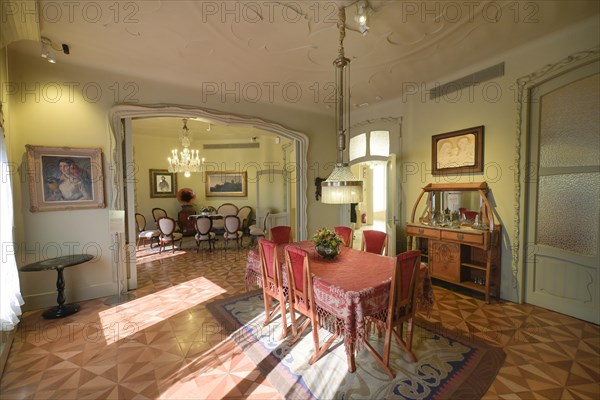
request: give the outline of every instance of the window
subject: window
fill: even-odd
[[[389,131],[372,131],[370,134],[370,155],[375,156],[381,156],[388,157],[389,155],[390,144],[389,141]]]
[[[349,160],[352,161],[357,158],[366,157],[366,133],[362,133],[355,136],[350,139],[349,152]]]
[[[349,158],[350,162],[357,160],[355,163],[366,161],[378,160],[382,161],[386,160],[390,153],[390,135],[388,130],[374,130],[364,133],[358,134],[350,138],[349,151]]]

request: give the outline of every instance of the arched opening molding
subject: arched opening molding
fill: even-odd
[[[296,146],[296,159],[288,161],[296,163],[295,170],[297,174],[294,180],[296,185],[297,201],[296,215],[297,227],[297,239],[304,240],[307,236],[307,165],[308,137],[302,133],[283,126],[277,123],[250,116],[225,113],[215,110],[195,107],[168,105],[116,105],[109,111],[109,121],[111,130],[110,155],[109,164],[113,172],[110,186],[108,203],[111,210],[125,210],[126,214],[131,214],[129,221],[133,221],[133,215],[129,212],[129,207],[124,199],[129,198],[127,202],[132,204],[134,179],[126,179],[133,176],[135,167],[126,165],[133,158],[132,150],[131,119],[163,117],[186,118],[198,118],[211,123],[225,125],[247,125],[292,140]],[[135,271],[130,267],[130,288],[136,286]],[[123,250],[123,254],[128,254],[122,239],[120,243],[114,244]],[[116,260],[116,268],[122,268],[122,260]],[[125,197],[125,190],[129,195]]]

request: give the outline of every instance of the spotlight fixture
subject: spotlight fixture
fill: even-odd
[[[367,0],[359,0],[357,3],[357,14],[354,19],[359,25],[359,30],[363,36],[367,35],[370,28],[367,24],[367,16],[369,8],[370,8]]]
[[[64,53],[65,54],[70,54],[70,49],[68,45],[64,44],[60,45],[53,42],[49,38],[41,36],[40,40],[42,45],[41,50],[41,57],[46,59],[49,62],[54,64],[56,61],[55,51]]]

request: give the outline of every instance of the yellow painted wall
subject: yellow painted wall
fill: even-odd
[[[534,72],[548,64],[555,63],[576,52],[586,50],[598,45],[600,34],[599,21],[595,18],[578,25],[526,45],[461,71],[456,71],[434,82],[407,82],[411,89],[417,87],[417,91],[408,93],[400,100],[387,102],[367,111],[363,110],[353,114],[356,121],[365,119],[388,116],[403,116],[401,166],[401,202],[404,206],[401,220],[405,223],[410,216],[411,209],[422,187],[431,182],[448,183],[452,182],[487,181],[491,190],[488,198],[503,228],[502,246],[501,297],[515,301],[519,300],[517,277],[513,279],[511,246],[515,227],[514,220],[515,185],[513,175],[513,164],[516,151],[516,131],[517,103],[515,99],[516,82],[518,78]],[[484,146],[485,172],[475,174],[453,175],[442,178],[431,176],[431,136],[480,125],[485,125]],[[431,101],[426,90],[438,84],[444,83],[493,65],[505,61],[505,75],[477,87],[465,89]]]
[[[140,104],[172,104],[204,107],[226,112],[256,116],[304,133],[309,137],[308,160],[309,164],[307,194],[309,213],[308,233],[316,230],[315,220],[333,226],[339,213],[332,213],[330,205],[324,206],[314,200],[314,176],[328,176],[331,169],[323,170],[323,165],[335,159],[335,135],[333,115],[317,115],[290,108],[277,107],[272,104],[221,102],[217,99],[210,103],[203,103],[197,90],[142,79],[135,77],[112,74],[89,68],[48,63],[39,56],[31,56],[9,51],[8,62],[9,81],[14,89],[8,96],[11,104],[9,117],[11,122],[7,140],[11,143],[8,153],[19,169],[14,178],[14,189],[16,240],[20,252],[17,257],[18,266],[71,252],[88,252],[97,256],[94,262],[68,268],[65,272],[67,302],[77,301],[116,294],[116,280],[112,246],[113,235],[109,232],[108,209],[41,212],[33,213],[29,211],[29,194],[26,179],[25,144],[35,145],[102,148],[104,157],[105,189],[107,200],[113,196],[111,185],[115,168],[110,162],[109,151],[112,138],[107,115],[113,105],[125,102]],[[24,310],[46,307],[56,304],[56,273],[52,271],[20,274],[22,293],[26,302]],[[148,181],[147,166],[135,173],[134,180]],[[329,132],[331,137],[322,133]]]
[[[283,153],[281,147],[283,143],[277,144],[271,138],[265,138],[259,141],[259,148],[217,149],[202,149],[202,145],[218,143],[214,141],[193,141],[192,147],[201,151],[201,157],[205,157],[205,167],[210,170],[246,172],[247,178],[247,196],[241,197],[205,197],[205,173],[192,173],[190,177],[185,177],[183,173],[177,173],[177,185],[178,189],[185,187],[193,188],[197,196],[193,204],[197,212],[203,207],[212,206],[216,208],[223,203],[232,203],[238,207],[249,206],[256,212],[256,173],[258,169],[267,169],[271,166],[278,165],[281,169]],[[170,154],[170,149],[181,148],[179,140],[176,136],[162,137],[151,136],[142,134],[136,134],[135,120],[133,126],[134,163],[138,173],[138,178],[135,186],[136,200],[136,212],[143,214],[147,222],[147,228],[153,228],[152,208],[159,207],[165,209],[170,217],[176,218],[181,207],[175,198],[151,198],[149,169],[168,169],[167,158]],[[222,141],[218,144],[228,144],[241,143],[243,139],[233,140]]]

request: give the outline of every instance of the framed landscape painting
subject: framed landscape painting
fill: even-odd
[[[246,172],[225,172],[216,171],[214,172],[206,172],[205,181],[205,189],[206,197],[243,197],[247,196],[247,176]]]
[[[150,189],[150,198],[163,198],[176,197],[177,189],[177,174],[161,169],[149,169]]]
[[[34,212],[101,208],[105,207],[103,187],[103,176],[102,153],[100,148],[83,148],[53,147],[26,145],[30,199],[30,210]]]
[[[483,172],[483,140],[484,126],[470,128],[432,136],[432,175],[450,174]]]

